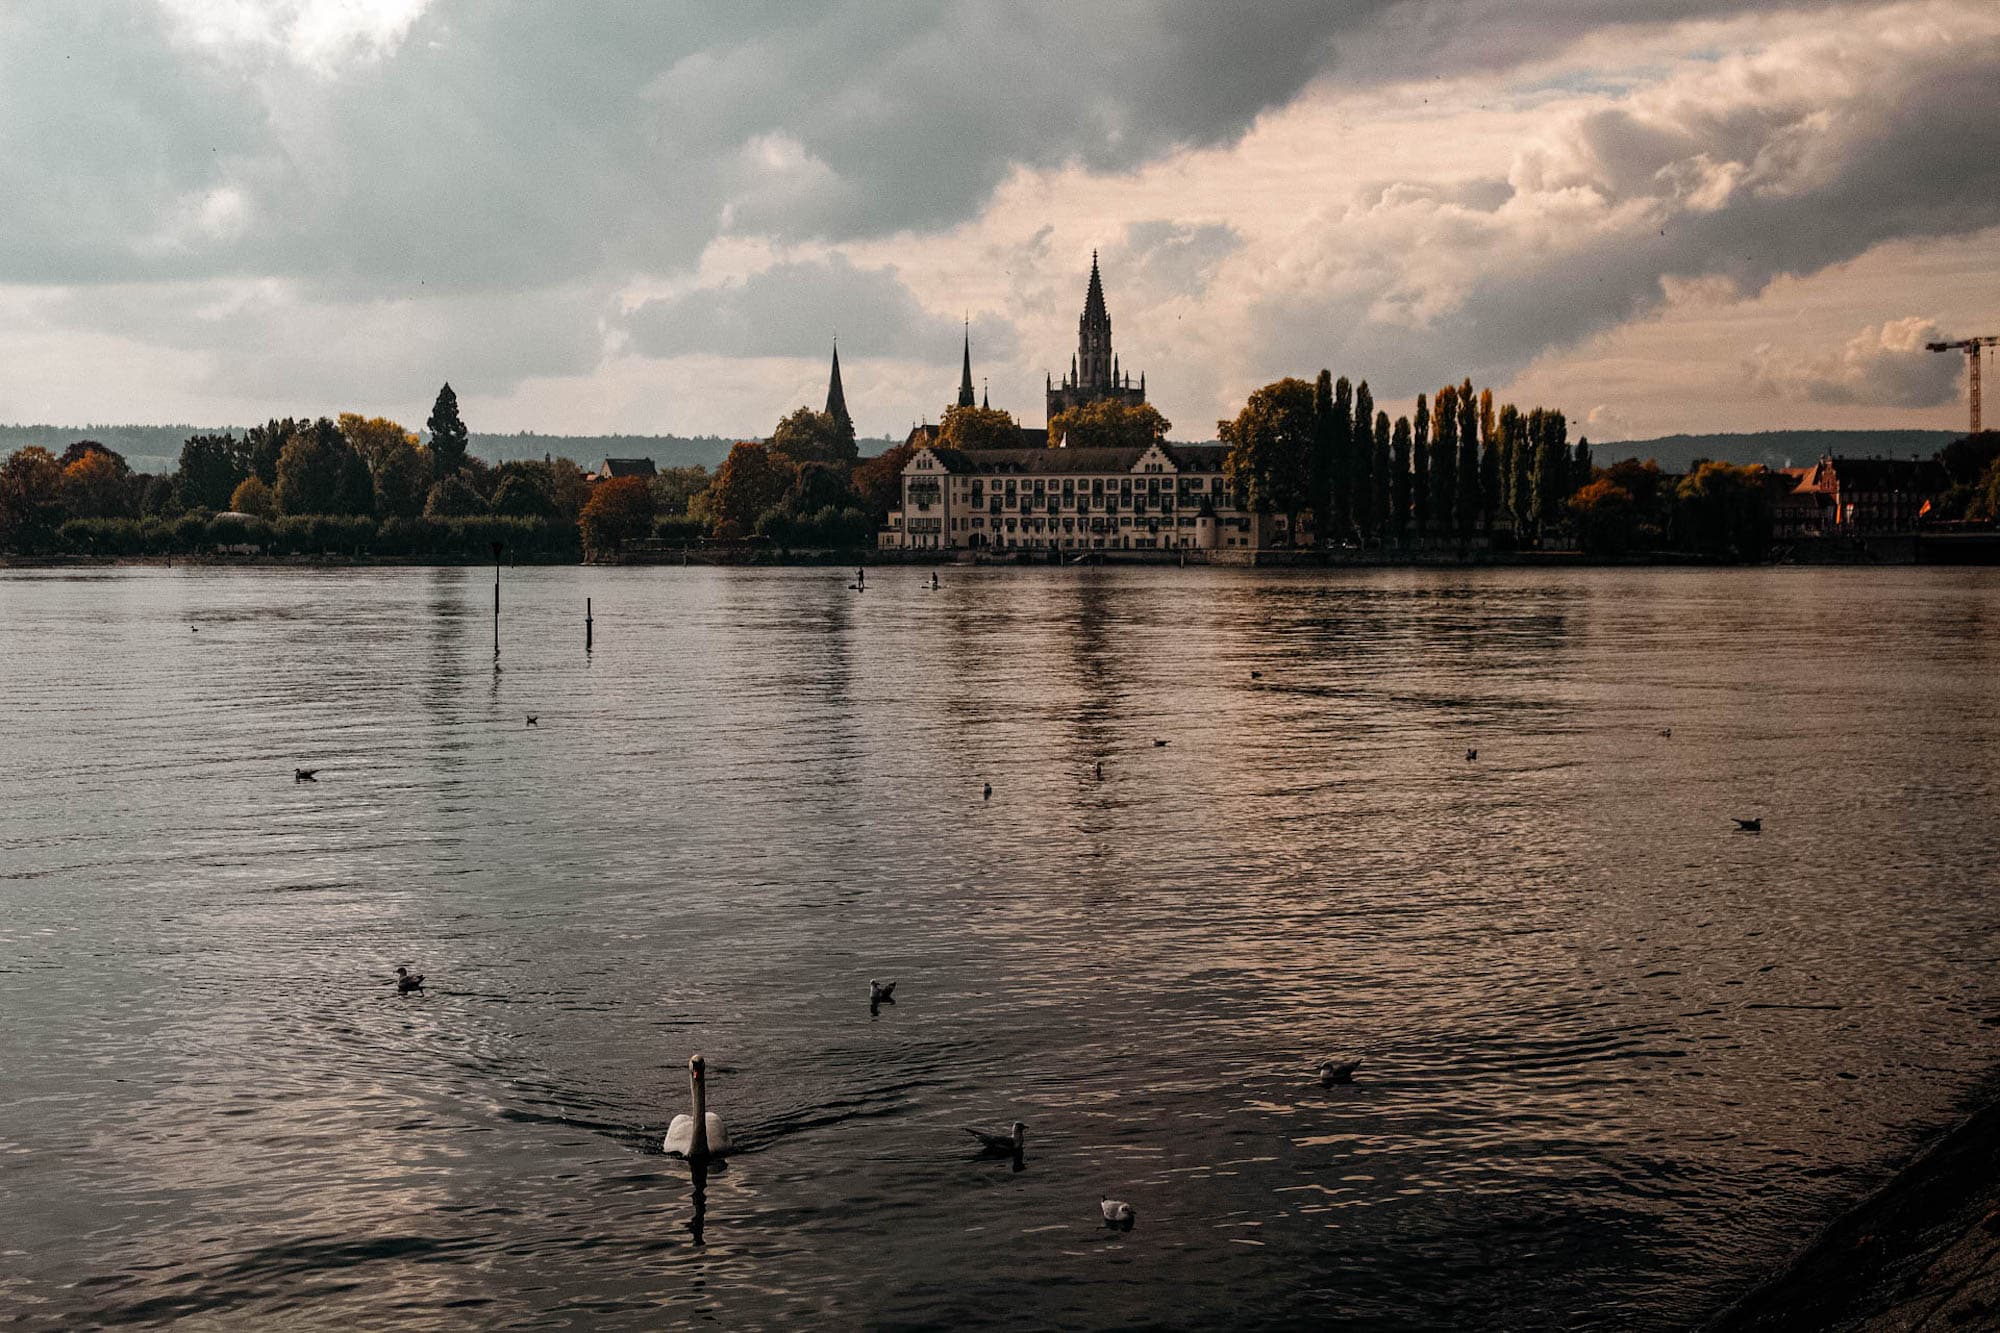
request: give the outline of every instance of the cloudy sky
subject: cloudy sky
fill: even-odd
[[[1068,367],[1091,251],[1101,251],[1117,350],[1184,438],[1203,438],[1261,382],[1330,365],[1397,402],[1465,375],[1519,401],[1560,406],[1602,441],[1684,430],[1961,425],[1964,358],[1924,352],[1927,338],[2000,332],[2000,4],[1982,0],[1779,7],[1728,0],[1054,0],[822,0],[812,5],[751,0],[0,0],[0,421],[245,423],[275,414],[361,410],[419,422],[448,377],[474,429],[748,435],[824,392],[826,349],[839,335],[849,401],[864,435],[935,418],[955,389],[962,320],[995,403],[1040,426],[1044,375]]]

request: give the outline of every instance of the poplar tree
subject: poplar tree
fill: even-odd
[[[1459,417],[1458,472],[1455,514],[1457,528],[1461,539],[1469,538],[1475,529],[1481,505],[1480,447],[1478,402],[1468,378],[1460,387],[1458,401]]]
[[[1479,400],[1481,447],[1480,459],[1481,505],[1481,519],[1484,530],[1490,537],[1501,505],[1501,458],[1491,388],[1480,391]]]
[[[1313,509],[1321,546],[1324,550],[1332,544],[1336,517],[1333,512],[1334,426],[1333,384],[1330,370],[1323,368],[1316,378],[1313,407],[1314,446],[1312,474]]]
[[[1420,393],[1416,403],[1413,427],[1411,495],[1413,524],[1419,539],[1425,535],[1432,515],[1430,416],[1426,396]]]
[[[1391,527],[1391,424],[1387,413],[1378,411],[1374,423],[1371,474],[1374,481],[1372,514],[1375,532],[1385,539]]]
[[[1352,485],[1352,388],[1348,378],[1340,376],[1334,386],[1333,411],[1330,424],[1332,435],[1330,482],[1333,493],[1332,504],[1335,525],[1343,540],[1353,526]]]
[[[1590,482],[1593,470],[1593,460],[1588,438],[1582,437],[1575,448],[1570,479],[1570,488],[1573,492]]]
[[[438,393],[432,412],[426,423],[430,435],[429,448],[433,462],[434,478],[440,480],[457,474],[466,459],[469,435],[459,413],[458,399],[447,381]]]
[[[1355,388],[1352,424],[1352,507],[1354,520],[1363,542],[1376,533],[1374,499],[1372,428],[1374,411],[1372,396],[1368,383],[1364,380]]]
[[[1455,519],[1455,501],[1457,488],[1458,410],[1456,386],[1448,385],[1438,391],[1434,398],[1432,467],[1431,476],[1433,491],[1432,505],[1434,522],[1440,536],[1450,535]]]
[[[1533,455],[1526,424],[1514,404],[1507,404],[1499,411],[1500,429],[1506,441],[1507,471],[1506,488],[1508,510],[1517,534],[1525,536],[1530,527]]]
[[[1398,417],[1393,427],[1391,470],[1392,479],[1390,526],[1399,545],[1405,540],[1411,518],[1412,498],[1412,432],[1409,417]]]

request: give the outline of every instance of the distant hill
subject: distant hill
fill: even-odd
[[[736,437],[697,437],[624,435],[474,434],[470,435],[469,452],[490,462],[566,456],[588,467],[607,457],[649,457],[660,467],[699,465],[713,468],[725,458]],[[0,425],[0,459],[22,447],[39,445],[59,454],[74,441],[93,439],[122,454],[135,472],[168,473],[176,468],[182,444],[192,435],[207,433],[245,434],[242,426],[201,427],[185,424],[151,426],[97,424],[71,426],[35,425]],[[879,454],[901,440],[861,439],[857,441],[862,456]]]
[[[1925,430],[1787,430],[1750,433],[1678,434],[1645,440],[1592,443],[1593,460],[1600,466],[1626,458],[1655,459],[1665,471],[1686,472],[1696,460],[1717,460],[1740,464],[1761,463],[1769,467],[1807,466],[1826,454],[1860,457],[1930,457],[1964,432]]]
[[[1803,467],[1827,453],[1864,457],[1931,456],[1963,432],[1928,430],[1786,430],[1749,433],[1679,434],[1635,441],[1593,442],[1593,456],[1600,465],[1630,457],[1655,459],[1667,471],[1686,471],[1697,459]],[[558,435],[525,433],[509,434],[472,433],[470,452],[492,462],[566,456],[588,467],[607,457],[649,457],[660,467],[699,465],[714,468],[726,457],[734,437],[654,435]],[[94,439],[124,455],[135,471],[161,473],[173,471],[183,442],[192,434],[230,432],[242,436],[244,427],[198,427],[184,424],[159,426],[94,424],[81,426],[0,425],[0,458],[23,446],[40,445],[58,453],[77,440]],[[872,456],[902,442],[898,439],[870,438],[857,441],[862,456]]]

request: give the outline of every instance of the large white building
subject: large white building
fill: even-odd
[[[1223,470],[1224,446],[1157,443],[1144,448],[1020,448],[965,450],[931,445],[918,450],[902,473],[902,504],[877,536],[880,548],[992,551],[1069,551],[1251,550],[1291,544],[1287,515],[1258,515],[1238,508]]]

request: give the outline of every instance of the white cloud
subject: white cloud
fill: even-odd
[[[1956,401],[1961,356],[1930,352],[1925,344],[1945,338],[1935,319],[1913,316],[1865,328],[1834,352],[1824,355],[1764,343],[1754,348],[1745,369],[1756,392],[1787,400],[1839,405],[1886,405],[1902,407],[1932,407]]]

